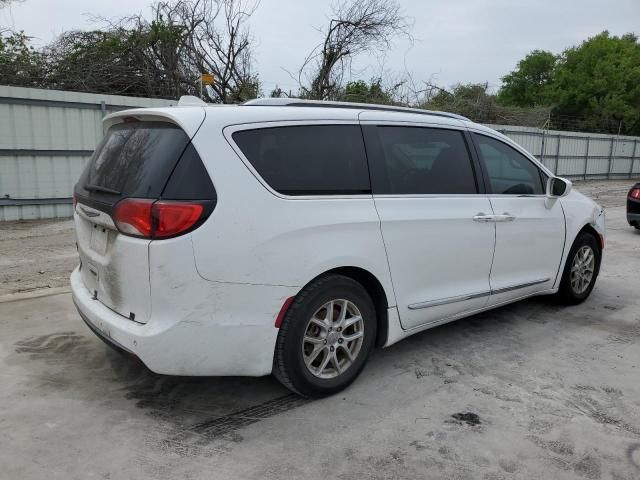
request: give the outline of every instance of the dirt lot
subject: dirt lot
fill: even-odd
[[[387,349],[376,351],[360,379],[342,394],[320,401],[307,401],[290,394],[272,378],[188,378],[154,375],[134,360],[112,352],[85,327],[74,310],[69,293],[0,303],[0,478],[65,478],[298,479],[302,478],[377,479],[640,479],[640,233],[626,225],[622,203],[630,182],[600,185],[578,185],[583,192],[598,189],[599,202],[608,207],[608,244],[602,272],[592,296],[582,305],[566,308],[543,298],[533,299],[426,331]],[[76,260],[69,221],[2,225],[0,239],[2,287],[8,292],[26,288],[63,285]]]

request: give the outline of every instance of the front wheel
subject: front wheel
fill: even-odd
[[[579,234],[571,248],[565,266],[558,294],[560,299],[566,303],[571,304],[577,304],[583,302],[589,295],[593,289],[599,272],[601,257],[601,251],[597,240],[591,233],[583,232]]]
[[[376,316],[373,302],[364,287],[353,279],[340,275],[328,275],[312,282],[299,293],[284,317],[278,336],[274,358],[273,374],[288,388],[301,395],[309,397],[321,397],[333,394],[347,387],[361,372],[374,345],[376,334]]]

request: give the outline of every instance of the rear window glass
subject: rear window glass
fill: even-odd
[[[110,128],[92,156],[81,177],[78,186],[87,191],[122,197],[154,198],[159,196],[176,164],[189,142],[189,138],[182,129],[173,124],[158,122],[130,122],[116,125]]]
[[[256,170],[273,189],[283,194],[294,195],[361,194],[370,192],[369,174],[361,131],[358,125],[308,125],[304,126],[290,126],[238,131],[233,134],[233,139]]]

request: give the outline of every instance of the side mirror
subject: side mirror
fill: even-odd
[[[559,177],[549,177],[546,188],[546,194],[547,198],[560,198],[565,196],[569,194],[571,190],[572,186],[572,182],[566,179]]]

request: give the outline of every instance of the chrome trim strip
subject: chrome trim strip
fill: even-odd
[[[516,285],[495,290],[492,290],[491,295],[499,294],[509,292],[515,290],[529,287],[544,283],[550,281],[550,278],[544,278],[546,279],[541,279],[529,282],[522,284]]]
[[[416,303],[408,305],[408,310],[415,310],[443,305],[480,298],[486,296],[500,294],[544,283],[550,281],[550,278],[546,278],[499,289],[471,294],[451,297],[435,300]]]
[[[421,302],[409,305],[408,307],[410,310],[414,310],[449,304],[483,297],[491,295],[489,290],[485,292],[480,292],[472,294],[458,296],[429,301]]]

